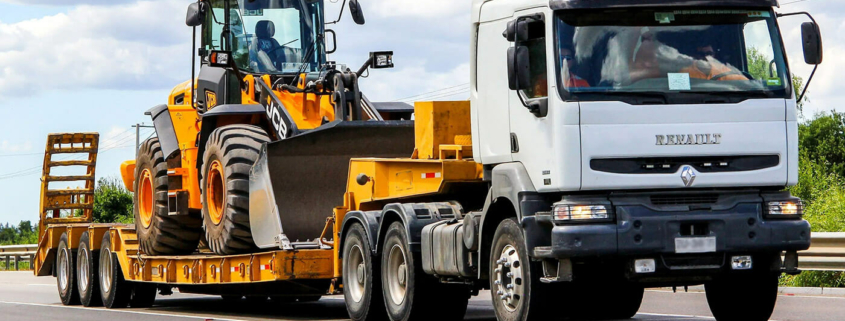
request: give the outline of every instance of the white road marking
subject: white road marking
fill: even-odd
[[[246,321],[248,320],[237,319],[233,319],[213,317],[190,315],[171,314],[147,312],[126,310],[109,309],[101,308],[93,308],[77,306],[68,306],[49,304],[30,303],[20,302],[0,301],[0,304],[20,305],[44,307],[75,309],[93,311],[123,313],[168,317],[175,317],[196,319],[211,320],[241,321]]]
[[[671,317],[692,318],[698,318],[715,319],[714,317],[706,316],[686,315],[671,314],[651,313],[637,313],[637,315],[654,316],[667,317]],[[773,321],[775,320],[770,320]]]
[[[45,286],[56,287],[56,284],[28,284],[28,286]]]

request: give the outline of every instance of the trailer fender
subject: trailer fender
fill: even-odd
[[[197,142],[198,146],[198,150],[197,169],[201,171],[202,167],[202,158],[204,154],[206,144],[212,132],[220,126],[218,120],[231,116],[246,116],[255,115],[260,116],[262,122],[259,126],[267,130],[266,121],[266,112],[264,106],[256,104],[252,105],[222,105],[215,107],[211,110],[206,112],[201,115],[202,125]],[[268,133],[272,139],[273,135]],[[227,122],[227,125],[232,124]]]
[[[368,242],[370,243],[372,251],[372,255],[376,255],[376,248],[375,243],[378,237],[379,220],[381,216],[381,211],[370,211],[366,212],[354,211],[346,214],[342,223],[340,231],[340,243],[339,248],[343,250],[347,230],[355,223],[361,224],[364,228],[368,238]],[[342,257],[342,251],[338,253]]]
[[[165,160],[169,158],[175,153],[179,151],[179,146],[178,141],[172,121],[167,105],[158,105],[145,112],[145,115],[151,116],[156,134],[159,140]]]

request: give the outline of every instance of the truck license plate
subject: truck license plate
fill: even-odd
[[[707,253],[716,252],[716,237],[686,237],[682,238],[675,238],[675,253],[681,254],[684,253]]]

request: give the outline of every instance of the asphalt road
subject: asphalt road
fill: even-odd
[[[282,305],[266,304],[260,307],[244,304],[230,304],[215,296],[190,295],[177,293],[171,296],[159,296],[153,308],[110,310],[99,308],[68,307],[61,305],[57,292],[54,277],[35,278],[30,272],[0,272],[0,320],[74,320],[85,321],[108,320],[133,321],[160,320],[348,320],[342,296],[325,297],[318,302]],[[647,292],[642,308],[634,320],[684,321],[713,320],[710,313],[703,293],[676,293],[656,290]],[[845,320],[845,297],[781,296],[772,320],[787,321],[836,321]],[[465,320],[486,320],[495,321],[488,292],[483,292],[480,296],[472,299]]]

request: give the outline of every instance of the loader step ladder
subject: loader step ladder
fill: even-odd
[[[93,221],[92,214],[94,200],[95,180],[95,170],[97,158],[99,139],[99,133],[73,133],[71,134],[50,134],[46,144],[42,176],[41,197],[40,211],[42,226],[58,223],[89,223]],[[67,188],[51,189],[50,183],[68,183],[71,182],[79,182],[81,186]],[[64,169],[57,171],[62,173],[73,172],[73,174],[58,174],[53,170],[60,167]]]

